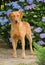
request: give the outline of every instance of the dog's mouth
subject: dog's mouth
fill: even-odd
[[[17,22],[19,21],[15,20],[15,24],[19,23]]]

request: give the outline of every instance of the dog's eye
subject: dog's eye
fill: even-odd
[[[19,16],[18,14],[17,17]]]

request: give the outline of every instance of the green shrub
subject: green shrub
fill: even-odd
[[[45,47],[40,46],[38,45],[34,42],[35,51],[38,58],[38,65],[45,65]]]

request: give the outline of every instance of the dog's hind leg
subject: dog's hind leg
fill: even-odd
[[[31,33],[26,35],[28,36],[27,37],[29,41],[30,47],[30,51],[33,56],[34,54],[32,46],[32,38]]]

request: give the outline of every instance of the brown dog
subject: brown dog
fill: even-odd
[[[12,40],[13,52],[13,56],[16,57],[17,57],[16,51],[17,43],[17,42],[20,38],[22,45],[22,58],[25,58],[25,37],[26,35],[30,43],[30,48],[31,54],[33,54],[32,43],[32,42],[31,29],[29,23],[25,22],[22,22],[21,19],[23,16],[23,12],[17,11],[13,11],[15,12],[11,12],[8,16],[11,21],[12,21],[11,24],[11,36]]]

